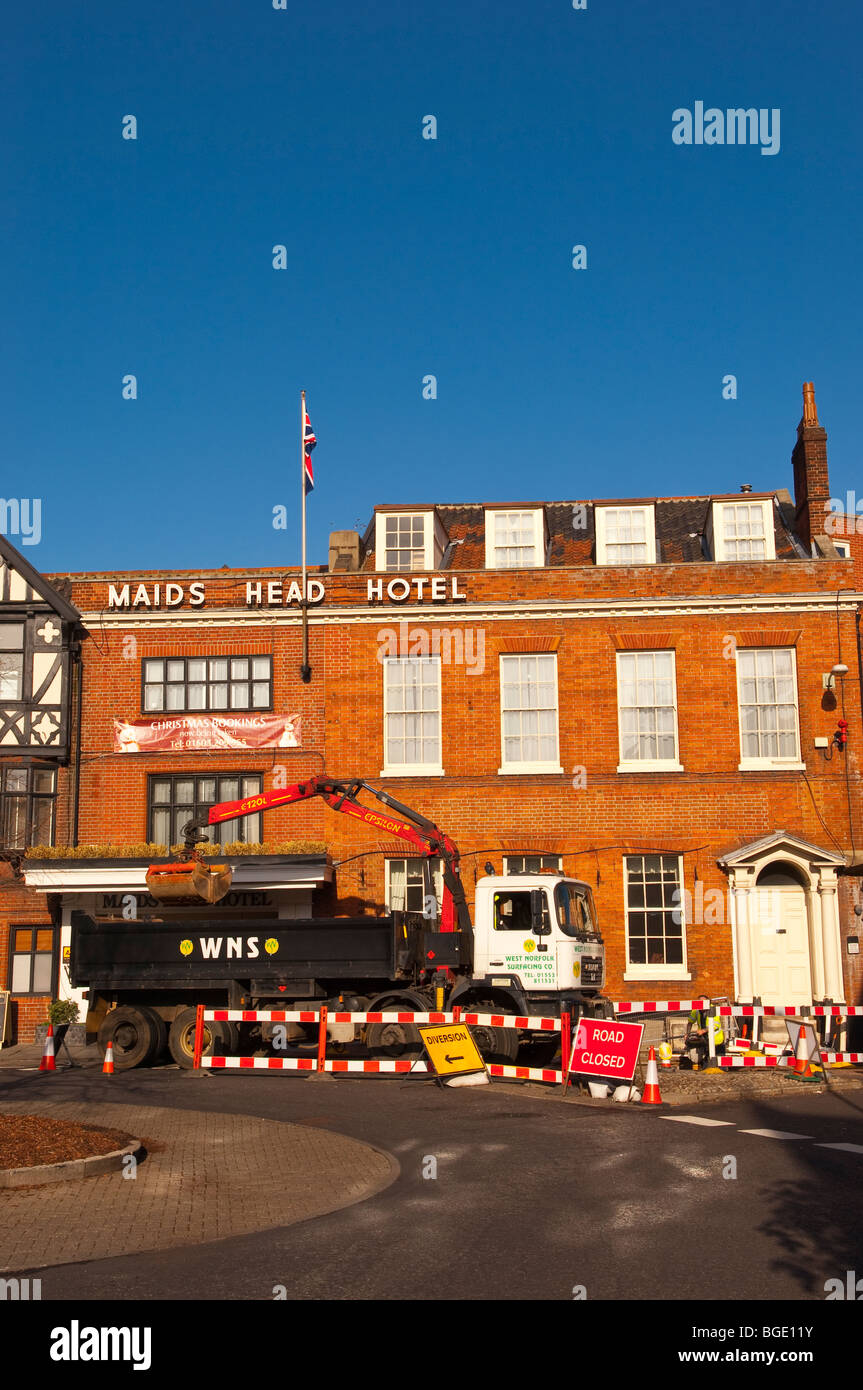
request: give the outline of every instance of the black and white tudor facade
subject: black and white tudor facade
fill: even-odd
[[[69,760],[73,744],[72,689],[75,670],[80,678],[80,643],[86,635],[78,610],[40,575],[4,536],[0,535],[0,790],[2,794],[2,819],[0,845],[6,859],[30,845],[53,843],[58,766]]]

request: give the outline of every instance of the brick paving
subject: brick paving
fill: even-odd
[[[32,1100],[2,1103],[3,1113],[42,1114],[120,1129],[144,1140],[150,1152],[132,1180],[119,1172],[45,1187],[5,1192],[0,1219],[0,1271],[7,1272],[200,1243],[292,1224],[363,1200],[392,1183],[398,1171],[395,1160],[366,1144],[328,1131],[247,1116],[134,1105]]]

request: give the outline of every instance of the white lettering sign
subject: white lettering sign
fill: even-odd
[[[195,581],[185,585],[176,581],[150,583],[112,583],[108,585],[107,610],[128,610],[136,612],[184,606],[203,607],[207,601],[204,581]],[[467,596],[460,588],[458,576],[398,576],[391,579],[371,578],[367,579],[367,602],[424,603],[466,602]],[[245,582],[245,604],[247,608],[283,606],[300,608],[302,603],[301,584],[296,580],[291,580],[286,589],[282,580],[262,580]],[[310,607],[322,603],[326,597],[325,583],[318,579],[308,579],[306,590],[307,603]]]

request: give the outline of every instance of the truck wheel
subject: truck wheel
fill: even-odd
[[[150,1015],[152,1019],[155,1032],[155,1040],[152,1055],[147,1059],[149,1063],[157,1061],[167,1049],[168,1041],[168,1026],[166,1022],[153,1008],[146,1006],[138,1006],[142,1013]]]
[[[127,1070],[146,1063],[154,1057],[160,1034],[152,1011],[143,1006],[121,1006],[109,1012],[100,1026],[98,1037],[99,1047],[104,1057],[108,1043],[112,1042],[115,1071]]]
[[[519,1049],[519,1033],[515,1030],[488,1024],[471,1025],[470,1030],[479,1051],[487,1062],[502,1064],[515,1064]],[[472,1001],[462,1006],[463,1012],[478,1013],[497,1013],[502,1012],[490,1003]]]
[[[423,1050],[422,1040],[416,1027],[409,1023],[374,1023],[367,1026],[365,1039],[366,1045],[375,1058],[412,1058],[419,1057]]]
[[[168,1045],[173,1060],[183,1069],[193,1068],[196,1019],[196,1008],[186,1007],[178,1011],[170,1027]],[[220,1055],[233,1055],[238,1052],[239,1032],[236,1023],[204,1021],[202,1055],[211,1056],[215,1052]]]

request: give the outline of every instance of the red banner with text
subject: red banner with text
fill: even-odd
[[[299,715],[243,715],[229,716],[202,714],[149,719],[136,721],[114,720],[114,748],[119,753],[154,752],[176,752],[210,749],[296,748],[301,746],[301,719]]]

